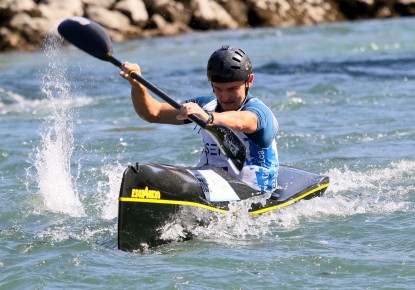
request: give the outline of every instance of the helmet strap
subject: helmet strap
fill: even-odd
[[[249,88],[248,82],[246,80],[245,85],[245,96],[246,94],[245,98],[246,98],[248,94]]]

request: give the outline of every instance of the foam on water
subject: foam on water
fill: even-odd
[[[0,87],[0,116],[3,115],[14,114],[29,113],[33,115],[40,115],[49,114],[51,110],[53,110],[55,106],[53,101],[50,99],[27,99],[26,97]],[[74,96],[71,100],[63,99],[60,100],[60,104],[66,108],[76,108],[91,104],[93,102],[93,98],[84,96]]]
[[[368,213],[376,214],[380,213],[390,213],[398,211],[407,211],[414,210],[411,206],[410,197],[415,187],[411,176],[415,173],[415,161],[402,160],[398,162],[394,162],[382,168],[378,168],[367,170],[358,169],[355,171],[347,168],[341,169],[333,168],[326,173],[330,178],[330,185],[324,196],[307,201],[303,201],[290,207],[271,215],[271,219],[273,219],[280,225],[284,227],[296,226],[305,218],[309,220],[327,219],[328,217],[337,216],[343,217],[357,214]],[[403,181],[412,182],[412,186],[405,187],[397,186],[395,184],[402,184]]]
[[[112,222],[103,224],[101,220],[91,220],[85,217],[55,216],[53,223],[46,228],[35,233],[35,236],[42,240],[46,240],[52,243],[59,242],[63,242],[71,239],[83,242],[92,242],[95,244],[102,244],[104,240],[112,237],[115,235],[117,228],[117,224]],[[115,243],[114,238],[110,243],[113,248]]]
[[[383,168],[379,167],[364,172],[358,171],[354,171],[346,167],[342,170],[336,168],[332,169],[327,172],[331,179],[330,187],[330,191],[334,193],[345,191],[363,191],[361,190],[377,191],[386,195],[390,195],[390,193],[405,194],[405,192],[396,192],[395,183],[400,183],[405,180],[410,181],[415,173],[415,161],[409,160],[403,160],[399,161],[393,162],[391,164]]]

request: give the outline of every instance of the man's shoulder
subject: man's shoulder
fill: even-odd
[[[255,97],[251,97],[245,104],[242,109],[242,110],[246,110],[256,112],[260,112],[264,114],[272,113],[269,107],[263,102],[259,99]]]
[[[264,102],[262,102],[259,98],[250,96],[250,97],[246,103],[245,102],[245,106],[249,107],[250,106],[254,106],[267,107]]]

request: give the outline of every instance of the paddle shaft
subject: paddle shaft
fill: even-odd
[[[178,110],[180,110],[181,106],[180,104],[171,98],[165,93],[157,87],[143,77],[134,72],[129,74],[131,75],[130,76],[136,80],[159,97],[165,101],[173,107]],[[198,125],[203,128],[206,128],[207,124],[202,120],[196,116],[194,115],[189,115],[188,117],[194,122]],[[117,59],[111,55],[109,55],[107,60],[116,66],[120,68],[122,67],[122,63]]]

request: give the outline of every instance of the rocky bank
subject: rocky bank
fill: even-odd
[[[280,27],[298,25],[310,25],[326,22],[361,19],[409,16],[415,15],[415,0],[263,0],[185,0],[181,1],[167,0],[0,0],[0,52],[15,50],[29,51],[39,49],[42,45],[45,36],[59,24],[63,19],[73,16],[82,16],[87,17],[99,23],[105,27],[114,41],[120,41],[137,38],[157,36],[172,35],[198,30],[233,29],[247,27]]]

